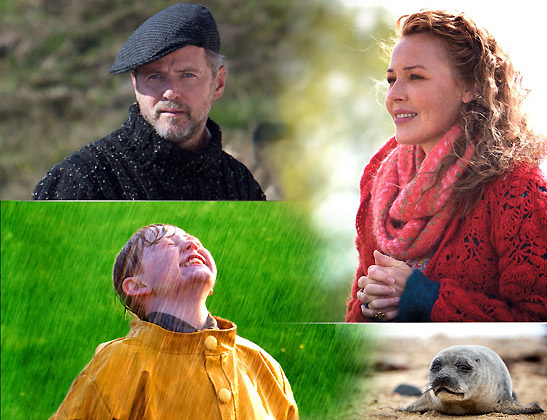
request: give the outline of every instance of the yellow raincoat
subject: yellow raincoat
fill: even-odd
[[[219,330],[206,330],[185,334],[168,331],[154,324],[138,320],[132,322],[130,331],[127,336],[99,346],[94,357],[75,380],[62,404],[50,420],[72,419],[107,420],[168,420],[187,419],[191,420],[240,419],[298,419],[298,411],[289,383],[280,366],[272,357],[255,344],[236,335],[236,325],[229,321],[217,318]]]

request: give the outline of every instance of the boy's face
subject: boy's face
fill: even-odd
[[[167,232],[159,242],[150,246],[145,246],[143,250],[142,261],[138,276],[141,277],[142,281],[152,288],[156,296],[170,296],[190,289],[206,289],[211,292],[216,280],[217,270],[213,257],[207,249],[203,247],[199,240],[179,228],[172,226],[167,226]]]

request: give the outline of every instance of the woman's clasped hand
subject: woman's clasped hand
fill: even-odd
[[[367,276],[359,277],[358,284],[361,290],[357,292],[358,299],[363,303],[361,307],[362,312],[365,317],[371,318],[381,321],[392,321],[397,318],[399,301],[406,285],[408,278],[412,274],[412,269],[404,262],[395,259],[383,254],[376,249],[373,254],[375,264],[368,267]]]

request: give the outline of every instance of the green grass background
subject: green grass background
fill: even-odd
[[[1,260],[2,328],[1,380],[2,418],[27,420],[48,418],[60,404],[73,380],[91,358],[97,344],[127,334],[129,320],[116,300],[111,283],[111,271],[115,256],[132,234],[141,226],[153,223],[174,224],[199,238],[215,259],[219,272],[214,294],[208,299],[208,308],[214,314],[234,321],[238,326],[238,334],[257,343],[279,361],[289,378],[303,419],[335,418],[352,394],[353,376],[366,374],[369,364],[371,339],[363,328],[317,323],[343,320],[345,290],[335,292],[318,278],[324,273],[321,250],[327,245],[309,226],[305,208],[296,203],[276,202],[254,203],[206,202],[167,203],[92,203],[2,202]]]

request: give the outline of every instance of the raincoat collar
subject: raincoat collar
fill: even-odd
[[[191,333],[199,331],[197,328],[181,319],[166,313],[158,312],[152,312],[147,316],[147,321],[155,324],[167,330],[180,333]],[[203,330],[208,329],[218,329],[217,323],[213,316],[209,313],[204,326]]]
[[[233,350],[235,346],[237,327],[233,322],[218,317],[214,317],[218,325],[218,329],[210,329],[189,333],[182,333],[169,331],[153,323],[137,319],[133,321],[125,343],[130,346],[134,339],[136,345],[144,345],[162,353],[179,354],[193,354],[204,350],[210,354],[222,354]],[[209,336],[213,336],[216,340],[216,348],[212,349],[208,346],[205,346],[205,341]]]

